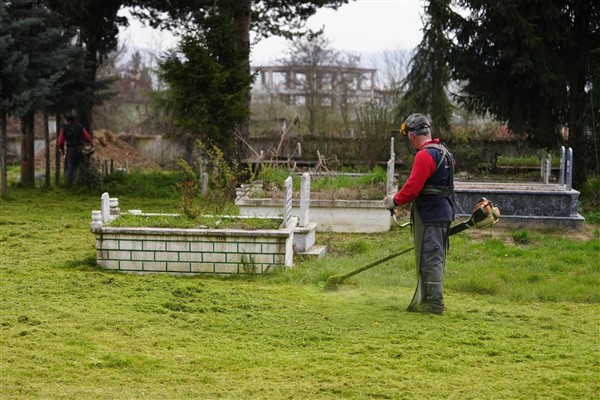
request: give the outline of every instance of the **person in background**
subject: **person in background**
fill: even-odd
[[[446,254],[449,244],[449,228],[456,215],[451,197],[453,193],[453,179],[455,163],[453,156],[446,146],[437,139],[432,139],[430,123],[426,116],[419,114],[411,114],[402,126],[401,132],[417,151],[409,177],[397,194],[386,196],[383,201],[386,208],[392,210],[397,206],[412,202],[411,217],[413,232],[418,280],[417,289],[407,310],[437,314],[444,314],[443,285]]]
[[[57,145],[61,154],[64,155],[64,151],[65,143],[67,148],[65,160],[66,171],[65,184],[68,189],[73,185],[77,170],[82,164],[84,160],[83,147],[86,144],[93,145],[93,139],[87,130],[80,124],[76,121],[73,115],[66,115],[66,122],[61,129],[58,136]]]

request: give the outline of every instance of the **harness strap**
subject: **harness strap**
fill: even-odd
[[[424,186],[421,192],[422,194],[426,194],[437,195],[443,197],[449,197],[453,195],[454,191],[453,179],[454,175],[454,161],[452,155],[444,145],[436,143],[430,143],[423,147],[423,150],[430,148],[434,148],[440,151],[442,154],[434,172],[434,173],[438,171],[447,158],[451,169],[449,179],[449,185],[437,185],[429,184]]]

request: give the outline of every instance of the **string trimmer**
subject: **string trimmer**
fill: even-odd
[[[489,200],[485,198],[481,198],[473,210],[471,215],[468,220],[459,223],[450,227],[449,235],[451,236],[470,228],[475,227],[479,229],[485,229],[490,227],[498,222],[500,215],[499,209]],[[381,258],[359,268],[344,274],[338,275],[333,275],[328,278],[324,287],[325,291],[334,291],[347,279],[359,273],[369,269],[384,262],[413,250],[415,246],[410,246]],[[404,227],[410,225],[410,223],[405,223],[399,226]]]

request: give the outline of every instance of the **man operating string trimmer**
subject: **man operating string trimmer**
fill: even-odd
[[[375,261],[343,274],[329,276],[323,288],[327,291],[337,290],[338,286],[351,277],[407,252],[415,250],[418,280],[417,289],[407,310],[440,314],[444,313],[443,288],[445,262],[450,236],[472,227],[483,229],[489,228],[499,221],[500,212],[493,202],[483,197],[476,204],[468,220],[450,226],[455,216],[452,198],[454,190],[454,172],[455,162],[450,150],[438,140],[431,137],[430,124],[427,118],[421,114],[412,114],[402,126],[401,132],[417,151],[409,178],[397,194],[386,196],[383,201],[385,207],[392,211],[395,207],[412,201],[411,221],[413,229],[414,245],[389,254]]]
[[[449,235],[450,225],[455,216],[454,206],[451,197],[454,189],[453,180],[455,161],[452,154],[446,146],[437,139],[432,139],[429,120],[423,114],[411,114],[401,128],[401,132],[417,151],[409,178],[397,194],[386,196],[383,201],[386,208],[392,210],[397,206],[412,202],[411,219],[413,231],[416,265],[418,273],[418,286],[408,310],[438,314],[443,314],[444,310],[443,289],[446,254],[449,244]]]

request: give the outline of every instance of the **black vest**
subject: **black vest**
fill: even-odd
[[[83,127],[79,124],[75,122],[70,122],[65,125],[63,129],[64,129],[65,139],[68,147],[81,147],[83,144]]]
[[[418,151],[427,151],[437,166],[434,172],[426,181],[423,189],[419,194],[415,201],[420,215],[424,222],[449,222],[454,220],[455,215],[454,208],[451,197],[453,193],[454,158],[446,146],[440,143],[429,143]]]

